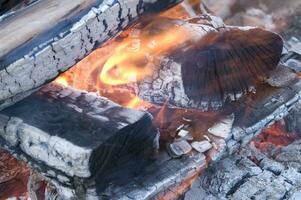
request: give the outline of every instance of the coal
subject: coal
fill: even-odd
[[[296,166],[291,164],[287,168],[288,163],[300,162],[300,160],[287,160],[284,162],[277,159],[270,158],[251,145],[246,145],[242,150],[232,157],[226,158],[218,162],[213,166],[205,171],[193,185],[191,189],[184,196],[184,200],[203,199],[254,199],[295,199],[300,197],[298,192],[301,186],[300,178],[301,176],[300,172]],[[292,151],[298,151],[300,142],[298,139],[297,141],[283,148]],[[286,155],[286,157],[291,156],[293,157],[293,155]],[[256,162],[257,159],[260,165]]]
[[[298,77],[296,73],[295,73],[287,67],[283,66],[278,66],[277,69],[272,72],[267,80],[267,83],[274,87],[284,87],[289,85],[298,79]]]

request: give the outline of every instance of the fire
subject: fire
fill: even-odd
[[[159,62],[160,57],[169,53],[187,41],[190,33],[184,28],[178,25],[178,19],[187,19],[193,15],[181,4],[163,13],[159,16],[154,16],[151,18],[147,18],[142,22],[123,32],[115,38],[94,51],[88,56],[66,72],[58,77],[55,82],[64,86],[69,86],[90,92],[96,92],[103,96],[108,98],[125,107],[132,108],[148,108],[152,106],[150,103],[145,102],[135,95],[130,93],[128,90],[122,91],[121,86],[128,84],[134,83],[153,73],[154,66]],[[197,7],[197,0],[191,0],[188,2]]]
[[[67,78],[63,76],[59,77],[54,81],[57,83],[63,86],[67,87],[69,85],[68,82]]]
[[[160,31],[157,33],[153,31],[154,26],[157,26],[160,22],[155,20],[153,25],[152,23],[144,28],[138,36],[139,37],[129,37],[119,46],[115,50],[113,55],[106,61],[100,74],[100,80],[104,83],[110,85],[119,85],[131,83],[141,80],[147,76],[153,74],[152,66],[154,63],[154,59],[167,53],[171,51],[180,45],[186,42],[188,37],[187,32],[184,28],[177,26],[172,27],[164,31]]]

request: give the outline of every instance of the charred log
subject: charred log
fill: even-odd
[[[30,4],[31,2],[32,1],[24,0],[0,0],[0,15],[5,14],[5,13],[10,11],[15,7],[19,5],[19,7],[26,6],[26,4]]]
[[[300,189],[301,185],[300,178],[300,140],[296,140],[296,141],[281,149],[279,149],[280,153],[274,158],[268,156],[264,154],[251,143],[243,148],[240,152],[233,156],[222,160],[218,162],[204,173],[200,177],[193,185],[191,189],[184,195],[184,200],[203,199],[231,199],[235,200],[244,199],[298,199],[300,195]]]
[[[158,141],[157,131],[152,125],[151,116],[144,112],[123,108],[116,104],[93,93],[87,93],[68,88],[63,88],[53,84],[45,87],[41,90],[11,107],[6,109],[1,112],[0,137],[1,146],[12,152],[18,157],[28,162],[47,176],[64,183],[72,185],[73,178],[89,178],[93,177],[98,173],[105,171],[120,161],[123,161],[143,152],[152,151],[156,148]]]
[[[90,53],[94,49],[115,35],[143,14],[151,12],[158,12],[179,2],[178,0],[163,1],[162,5],[159,1],[146,1],[142,0],[126,1],[107,1],[91,0],[87,1],[79,0],[70,2],[65,0],[53,1],[47,0],[45,1],[40,1],[31,6],[21,10],[6,18],[0,22],[0,36],[1,40],[0,55],[0,101],[11,98],[18,94],[27,92],[44,84],[52,80],[62,72],[68,69],[78,61]],[[15,36],[19,36],[14,39],[11,38]],[[0,109],[4,106],[0,105]]]
[[[174,45],[169,52],[165,52],[158,57],[151,59],[155,60],[151,65],[153,72],[138,82],[138,86],[135,90],[141,98],[156,104],[162,104],[168,102],[171,106],[185,108],[195,108],[205,110],[215,110],[221,107],[224,103],[237,100],[246,93],[255,91],[257,86],[269,77],[271,73],[277,66],[280,60],[283,46],[283,42],[280,36],[274,33],[259,28],[245,27],[226,27],[219,18],[205,15],[186,21],[167,21],[153,23],[150,27],[158,32],[164,32],[165,27],[171,29],[177,26],[181,28],[174,28],[179,31],[185,29],[183,37],[188,37],[189,39],[183,41],[182,44]],[[146,30],[142,29],[142,34]]]

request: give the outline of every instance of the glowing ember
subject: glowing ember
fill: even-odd
[[[22,197],[27,198],[27,185],[29,174],[29,169],[24,163],[20,162],[19,162],[14,158],[7,152],[2,150],[0,150],[0,199],[6,199],[12,197]]]
[[[272,151],[279,149],[284,146],[286,146],[290,144],[298,138],[298,134],[294,133],[290,133],[285,130],[285,124],[283,120],[282,120],[278,122],[277,122],[268,128],[262,131],[262,133],[255,138],[252,142],[254,143],[255,147],[259,149],[263,152],[269,155],[271,155]]]
[[[66,87],[69,85],[68,82],[67,78],[63,76],[59,77],[54,81],[57,83]]]

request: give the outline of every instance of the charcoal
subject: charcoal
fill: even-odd
[[[66,182],[73,177],[85,178],[89,178],[115,165],[120,160],[134,156],[142,152],[153,151],[158,139],[158,134],[157,129],[152,126],[152,117],[146,112],[123,108],[107,99],[101,97],[94,93],[88,93],[60,86],[54,84],[50,84],[31,96],[9,108],[1,111],[1,123],[0,139],[4,144],[2,146],[12,152],[16,152],[22,158],[26,158],[35,165],[41,166],[49,176],[54,176],[62,182]]]
[[[284,199],[298,199],[300,194],[301,183],[300,179],[301,175],[299,168],[295,165],[290,165],[287,163],[300,163],[300,159],[295,158],[293,153],[290,155],[284,152],[297,152],[300,148],[300,140],[296,140],[294,143],[290,144],[286,147],[282,148],[285,155],[281,156],[281,158],[287,156],[285,160],[276,157],[275,159],[264,154],[251,143],[245,146],[235,155],[231,157],[225,158],[216,163],[202,174],[193,185],[191,189],[184,196],[187,200],[191,199],[192,194],[200,195],[202,196],[195,196],[195,199],[231,199],[235,200],[246,199],[273,199],[277,200]]]
[[[301,71],[301,61],[296,59],[288,59],[285,63],[286,66],[291,69],[298,73],[300,73]]]
[[[284,87],[289,85],[293,82],[297,80],[297,74],[293,72],[289,69],[286,67],[282,66],[278,66],[277,69],[272,72],[267,80],[267,83],[274,87]]]

